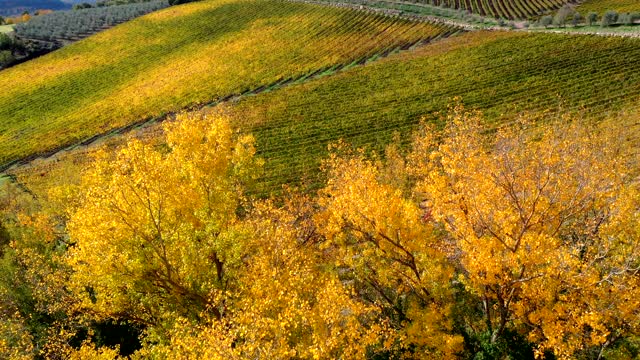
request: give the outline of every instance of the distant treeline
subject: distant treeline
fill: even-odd
[[[74,5],[73,9],[77,10],[98,7],[104,7],[124,5],[129,4],[150,2],[154,0],[99,0],[93,5],[88,2],[84,2]],[[168,0],[169,5],[176,5],[191,2],[196,0]]]
[[[82,9],[98,7],[104,7],[124,5],[137,3],[141,3],[150,2],[154,0],[97,0],[94,5],[92,2],[81,2],[73,6],[73,9],[77,10]]]
[[[23,44],[15,39],[15,38],[3,33],[0,33],[0,69],[15,62],[17,54],[23,52],[24,48]]]
[[[37,10],[43,9],[58,10],[66,10],[71,8],[70,4],[65,3],[60,0],[0,0],[0,16],[12,16],[19,15],[25,12],[33,13]]]

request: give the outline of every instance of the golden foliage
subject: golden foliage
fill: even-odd
[[[77,292],[83,295],[83,304],[99,317],[130,318],[153,326],[158,325],[174,316],[198,317],[205,308],[220,317],[222,312],[221,303],[211,304],[211,294],[225,291],[242,253],[244,231],[240,229],[235,212],[241,200],[240,184],[256,173],[249,170],[259,163],[253,159],[253,138],[246,136],[239,137],[234,135],[226,118],[218,115],[183,114],[174,122],[166,125],[167,149],[158,148],[133,140],[112,159],[107,153],[99,154],[92,168],[86,175],[81,186],[83,200],[79,207],[72,210],[68,227],[69,233],[75,244],[69,254],[69,262],[75,271],[72,281]]]
[[[307,242],[301,217],[291,206],[286,209],[277,209],[269,202],[255,204],[250,223],[252,230],[250,252],[244,259],[244,266],[238,280],[238,286],[226,302],[227,311],[223,320],[210,319],[207,324],[195,327],[181,320],[173,330],[169,344],[150,347],[148,354],[165,358],[247,359],[252,358],[283,359],[296,358],[319,359],[365,359],[368,348],[379,343],[385,332],[385,326],[375,321],[378,312],[376,308],[361,303],[348,288],[341,283],[337,276],[324,265],[322,254],[314,244]],[[291,202],[301,204],[296,199]]]
[[[485,136],[480,116],[457,105],[450,112],[448,125],[437,144],[432,136],[418,138],[409,162],[411,171],[417,179],[416,190],[428,199],[427,205],[435,220],[444,225],[455,246],[455,255],[463,269],[460,278],[466,288],[481,299],[491,340],[495,341],[509,327],[517,327],[539,346],[539,355],[548,348],[561,358],[570,358],[577,351],[592,347],[605,347],[621,333],[638,325],[632,314],[636,308],[637,237],[621,237],[623,230],[607,232],[611,225],[622,223],[611,215],[615,208],[627,218],[639,209],[632,206],[622,207],[618,204],[629,190],[628,166],[621,129],[602,129],[577,121],[535,127],[525,119],[516,125],[499,129],[494,136]]]
[[[94,360],[112,360],[120,358],[119,356],[118,349],[111,349],[106,347],[94,348],[90,343],[84,343],[79,349],[70,351],[67,355],[67,360],[85,360],[89,359]]]
[[[252,223],[256,248],[248,262],[246,270],[240,280],[243,285],[242,295],[235,305],[238,309],[233,318],[239,329],[239,334],[243,340],[242,357],[297,358],[331,359],[341,357],[348,359],[365,359],[366,348],[377,343],[384,330],[380,324],[370,323],[377,315],[377,309],[364,304],[354,297],[351,289],[343,284],[334,272],[327,268],[321,252],[313,243],[308,243],[303,222],[311,220],[300,219],[301,214],[285,209],[277,209],[268,204],[257,204]],[[311,201],[307,198],[290,200],[288,209],[301,209],[296,203]],[[370,322],[368,327],[361,324],[364,319]]]
[[[391,308],[405,328],[403,346],[417,345],[425,355],[447,357],[461,350],[461,337],[451,334],[451,323],[448,316],[451,299],[450,281],[453,275],[453,267],[445,260],[444,245],[431,225],[421,220],[424,214],[415,202],[403,196],[402,190],[381,182],[380,165],[365,159],[363,152],[349,153],[339,156],[334,151],[325,164],[329,175],[328,186],[320,192],[319,204],[324,210],[316,217],[321,230],[327,239],[326,246],[335,248],[338,266],[343,266],[351,272],[355,281],[364,284],[375,294],[373,304]],[[338,145],[337,151],[345,151],[343,145]]]
[[[3,359],[22,360],[28,360],[33,358],[34,349],[33,346],[33,338],[26,328],[24,322],[19,313],[10,314],[13,318],[12,320],[4,319],[0,323],[0,355]],[[3,305],[3,310],[5,310]]]
[[[114,155],[102,150],[78,187],[52,188],[48,207],[29,205],[11,196],[1,203],[3,224],[10,220],[13,233],[0,269],[0,356],[10,358],[118,358],[119,348],[95,348],[90,329],[83,344],[72,347],[72,339],[92,320],[128,320],[145,328],[142,347],[132,358],[209,359],[363,359],[378,355],[396,358],[454,358],[472,351],[494,350],[498,357],[517,350],[503,347],[530,343],[539,359],[549,352],[562,359],[628,354],[619,342],[638,335],[640,299],[640,195],[637,158],[622,126],[588,124],[567,118],[558,123],[535,124],[525,116],[517,123],[494,130],[484,127],[481,115],[457,104],[450,109],[445,129],[440,133],[425,125],[420,128],[407,155],[397,146],[388,147],[384,161],[341,143],[333,146],[324,166],[328,181],[315,198],[290,192],[280,200],[255,200],[244,196],[243,187],[260,173],[261,161],[256,159],[252,137],[235,134],[227,118],[220,114],[184,114],[165,126],[166,146],[132,140]],[[32,308],[25,310],[12,286],[24,284]],[[53,318],[44,327],[35,331],[28,311]],[[68,205],[68,237],[61,230],[67,218],[55,213],[65,201]]]

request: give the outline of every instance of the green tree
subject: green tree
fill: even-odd
[[[558,11],[554,17],[553,19],[553,23],[558,26],[564,27],[566,24],[567,19],[572,15],[573,15],[575,11],[572,6],[566,5],[559,9]]]
[[[196,0],[169,0],[169,4],[172,5],[176,5],[183,4],[195,1]]]
[[[619,18],[619,16],[618,12],[611,10],[605,13],[601,20],[601,25],[602,27],[606,27],[614,25],[618,22]]]
[[[8,34],[0,33],[0,51],[5,50],[11,50],[13,46],[13,42],[12,38],[7,35]]]
[[[546,27],[550,26],[553,22],[553,17],[552,17],[549,15],[544,15],[540,20],[540,25],[546,28]]]
[[[1,50],[0,53],[0,67],[5,67],[12,64],[15,60],[15,58],[10,50]]]
[[[77,4],[74,4],[72,8],[74,10],[88,9],[93,7],[93,5],[89,3],[81,3]]]
[[[575,27],[584,22],[585,20],[583,16],[578,12],[576,12],[573,14],[572,21],[572,25]]]

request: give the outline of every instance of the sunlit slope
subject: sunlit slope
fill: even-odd
[[[577,8],[577,10],[585,14],[589,12],[595,12],[601,15],[610,10],[614,10],[620,12],[640,12],[640,0],[587,0],[580,4]]]
[[[273,0],[210,0],[172,7],[137,19],[25,64],[0,72],[4,88],[0,95],[0,165],[25,157],[53,149],[150,117],[274,83],[280,80],[303,75],[337,64],[344,64],[373,55],[378,52],[440,35],[449,28],[350,10]]]
[[[496,32],[470,33],[427,46],[417,51],[390,58],[331,77],[270,93],[245,99],[236,108],[243,122],[241,126],[256,135],[261,156],[267,160],[267,179],[258,191],[277,190],[282,183],[294,183],[301,178],[307,178],[311,187],[317,186],[319,162],[327,154],[327,144],[342,138],[355,145],[380,150],[391,141],[395,132],[399,132],[403,141],[423,115],[430,116],[437,111],[445,111],[454,97],[461,96],[467,107],[482,109],[489,121],[502,122],[512,120],[521,112],[565,111],[580,112],[586,117],[601,118],[620,110],[636,107],[640,101],[640,41],[633,39]]]
[[[442,6],[453,7],[473,12],[498,18],[515,19],[525,19],[537,16],[557,9],[570,1],[567,0],[430,0]]]
[[[543,14],[550,13],[568,3],[573,3],[576,1],[566,0],[410,0],[406,1],[394,0],[322,0],[332,2],[373,3],[378,4],[391,3],[398,4],[409,3],[431,5],[454,9],[463,10],[473,13],[496,18],[511,19],[526,19],[539,16]]]

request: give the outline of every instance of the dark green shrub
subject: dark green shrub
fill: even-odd
[[[549,15],[545,15],[547,16],[543,16],[540,20],[540,25],[544,27],[548,27],[549,26],[553,23],[553,18]]]
[[[572,23],[573,26],[577,26],[582,23],[583,23],[585,19],[584,18],[579,12],[577,12],[573,14]]]
[[[3,33],[0,33],[0,51],[5,50],[9,50],[11,49],[13,44],[13,40],[7,35]]]
[[[612,26],[618,22],[619,16],[618,12],[611,10],[605,13],[601,21],[601,26],[604,27]]]
[[[0,52],[0,67],[4,67],[9,65],[15,61],[15,58],[10,50],[3,50],[1,51]]]
[[[592,12],[587,15],[587,25],[591,26],[596,24],[598,20],[598,14],[594,12]]]
[[[169,5],[177,5],[192,2],[196,0],[169,0]]]
[[[78,10],[92,8],[93,6],[89,3],[81,3],[73,5],[72,9],[74,10]]]
[[[631,25],[633,24],[633,20],[631,18],[631,14],[629,13],[624,13],[619,15],[618,22],[624,25]]]
[[[557,12],[553,20],[553,23],[558,26],[564,27],[569,16],[570,16],[575,12],[571,6],[565,5]]]

